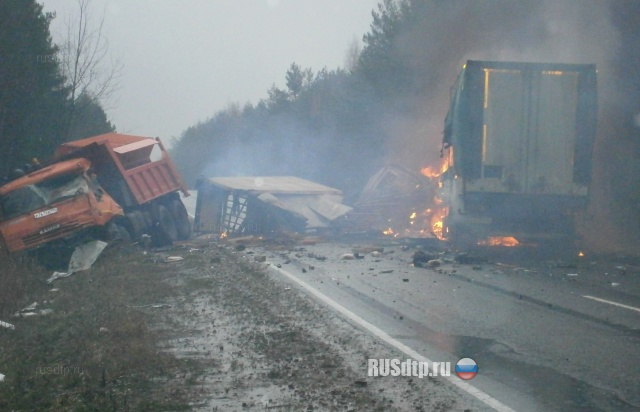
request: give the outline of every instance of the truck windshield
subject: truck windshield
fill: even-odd
[[[72,197],[77,194],[88,192],[89,188],[87,183],[83,175],[64,175],[38,183],[34,185],[29,185],[19,188],[0,197],[0,211],[2,215],[2,220],[7,220],[18,216],[55,203],[68,198]]]

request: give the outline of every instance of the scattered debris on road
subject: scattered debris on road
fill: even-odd
[[[37,308],[38,304],[37,302],[33,302],[33,303],[29,305],[21,310],[19,311],[22,313],[29,312],[33,312]]]

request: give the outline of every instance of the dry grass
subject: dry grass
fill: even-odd
[[[46,279],[46,275],[42,268],[33,263],[30,259],[22,257],[12,257],[0,252],[0,320],[4,320],[10,313],[14,313],[18,308],[23,307],[26,302],[31,303],[29,300],[46,290],[46,286],[42,280]]]
[[[141,251],[129,248],[105,250],[92,269],[55,282],[56,292],[48,291],[53,287],[45,282],[50,273],[29,262],[21,262],[6,257],[2,259],[2,276],[0,280],[0,319],[15,325],[15,330],[0,328],[0,373],[6,375],[6,380],[0,384],[0,410],[115,410],[188,410],[188,389],[176,393],[175,386],[186,384],[184,377],[197,373],[199,366],[187,360],[180,360],[159,350],[157,343],[162,337],[147,326],[154,317],[162,316],[161,309],[135,308],[146,304],[162,303],[172,292],[172,287],[162,280],[173,275],[169,268],[143,257]],[[24,318],[9,317],[16,309],[35,301],[39,303],[38,309],[53,309],[51,314]]]

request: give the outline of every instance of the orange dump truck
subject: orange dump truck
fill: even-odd
[[[35,249],[45,245],[74,245],[85,240],[94,239],[136,238],[148,233],[156,243],[166,243],[190,237],[191,228],[187,212],[179,197],[179,190],[188,196],[184,183],[159,139],[113,133],[109,133],[63,144],[56,151],[52,161],[41,168],[0,187],[0,233],[5,246],[10,253]]]

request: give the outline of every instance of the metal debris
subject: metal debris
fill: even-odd
[[[71,257],[67,272],[54,272],[52,276],[46,282],[51,283],[55,280],[60,278],[67,277],[76,272],[86,270],[90,268],[107,245],[108,243],[97,240],[95,240],[79,246],[75,249]]]
[[[157,309],[160,308],[171,308],[172,306],[168,304],[147,304],[145,305],[125,305],[126,307],[131,308],[146,308],[148,307]]]
[[[6,322],[0,321],[0,327],[8,328],[9,329],[15,330],[15,326],[12,324]]]
[[[412,258],[412,262],[415,267],[423,267],[428,264],[429,261],[436,259],[436,255],[427,253],[419,250],[415,252]]]
[[[36,308],[38,304],[37,302],[33,302],[32,304],[26,307],[19,311],[23,313],[26,312],[30,312],[35,311]]]

